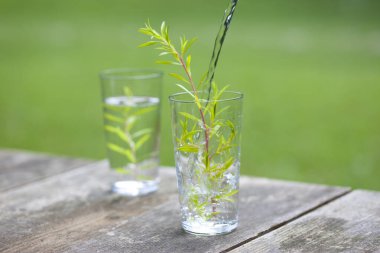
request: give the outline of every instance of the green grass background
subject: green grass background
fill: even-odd
[[[233,89],[245,92],[242,154],[242,174],[329,184],[333,184],[380,190],[380,2],[376,0],[241,0],[223,51],[216,78],[220,85],[231,84]],[[100,159],[105,157],[98,74],[101,69],[117,67],[155,67],[156,51],[135,48],[146,39],[136,31],[149,17],[152,24],[158,25],[165,19],[170,25],[173,38],[183,34],[200,38],[193,51],[193,73],[203,73],[208,64],[215,35],[227,1],[213,0],[174,1],[106,0],[63,1],[41,0],[25,1],[1,0],[0,8],[0,147],[26,149],[65,155]],[[161,160],[163,165],[173,165],[168,102],[165,98],[177,89],[170,78],[165,78],[163,102]]]

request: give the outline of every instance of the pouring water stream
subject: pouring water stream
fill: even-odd
[[[215,73],[222,47],[224,42],[230,25],[233,17],[236,6],[237,6],[238,0],[231,0],[226,10],[219,30],[216,38],[214,46],[211,60],[209,66],[206,78],[204,82],[205,86],[206,84],[205,91],[205,95],[207,98],[207,100],[209,100],[212,84],[214,77]]]

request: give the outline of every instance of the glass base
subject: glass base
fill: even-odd
[[[238,225],[238,221],[234,221],[229,223],[218,223],[220,224],[213,222],[203,222],[203,223],[184,221],[186,222],[182,222],[182,226],[185,231],[191,234],[209,236],[216,235],[220,235],[229,233],[236,229]]]
[[[150,193],[154,192],[158,190],[158,181],[151,180],[153,181],[119,181],[114,183],[112,187],[112,191],[115,193],[126,196],[133,196],[131,197],[146,195]]]

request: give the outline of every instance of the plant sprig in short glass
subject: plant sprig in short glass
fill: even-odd
[[[181,137],[175,139],[177,151],[187,154],[192,153],[201,155],[201,162],[195,173],[200,182],[204,182],[206,176],[208,189],[207,194],[207,198],[200,197],[196,190],[190,192],[189,202],[188,205],[196,215],[206,221],[219,214],[217,208],[219,203],[226,202],[231,202],[235,201],[232,196],[238,193],[238,189],[233,188],[220,182],[227,170],[232,166],[235,161],[234,157],[231,151],[235,144],[236,130],[232,121],[223,119],[222,114],[229,107],[224,107],[220,108],[220,101],[228,86],[219,89],[213,81],[211,88],[211,95],[209,100],[201,99],[200,94],[205,91],[197,91],[197,87],[201,87],[205,79],[206,75],[202,77],[198,85],[196,86],[192,76],[191,67],[192,56],[189,52],[191,47],[196,40],[196,38],[189,40],[184,36],[180,38],[180,49],[177,49],[169,36],[169,30],[167,25],[163,21],[160,31],[154,30],[148,21],[143,28],[138,31],[150,37],[150,40],[140,45],[139,47],[155,46],[161,52],[158,56],[169,56],[171,60],[160,60],[155,62],[161,64],[179,66],[182,70],[184,74],[172,73],[168,74],[179,81],[178,86],[193,99],[199,112],[199,116],[194,115],[186,112],[178,112],[184,117],[180,122],[182,129]],[[204,136],[204,143],[200,144],[198,140],[201,131]],[[209,145],[213,139],[217,145]],[[228,136],[224,136],[223,132],[229,132]],[[212,190],[217,187],[217,191]]]

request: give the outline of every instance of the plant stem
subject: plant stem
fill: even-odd
[[[201,117],[202,122],[205,130],[204,129],[205,137],[206,159],[206,167],[208,167],[209,163],[209,129],[208,129],[202,108],[200,105],[198,93],[196,89],[191,75],[183,59],[182,55],[178,54],[178,53],[173,46],[173,50],[176,52],[180,62],[189,80],[191,86],[194,93],[195,98]]]
[[[182,56],[177,53],[180,62],[185,71],[188,78],[191,86],[194,93],[195,99],[200,113],[204,128],[205,140],[205,145],[206,151],[205,156],[205,160],[206,170],[209,166],[211,158],[209,154],[209,130],[207,126],[203,111],[201,105],[199,101],[199,97],[192,78],[191,74],[190,74]],[[215,197],[211,197],[212,214],[216,212],[216,204],[219,202],[213,198]]]
[[[215,213],[216,211],[216,204],[218,203],[217,200],[216,200],[213,198],[211,198],[212,209],[212,213]]]

